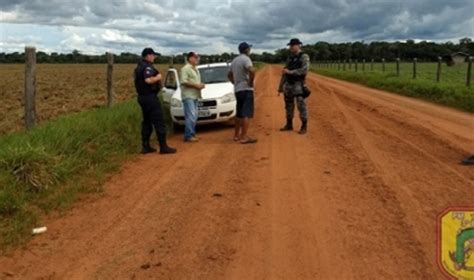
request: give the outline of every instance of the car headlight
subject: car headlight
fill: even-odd
[[[228,103],[235,101],[235,97],[234,93],[227,93],[229,94],[225,94],[221,99],[221,103],[223,104]]]
[[[172,98],[171,101],[171,107],[180,108],[182,107],[182,102],[179,100],[175,98]]]

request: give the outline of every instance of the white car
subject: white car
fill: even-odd
[[[200,73],[202,82],[205,86],[201,93],[202,99],[198,99],[198,124],[221,122],[225,122],[234,118],[236,114],[236,103],[233,84],[229,81],[227,76],[229,69],[229,63],[215,63],[196,66]],[[170,68],[167,73],[164,84],[163,95],[163,101],[165,105],[169,106],[171,115],[173,122],[182,125],[185,123],[184,111],[182,102],[179,75],[177,69]]]

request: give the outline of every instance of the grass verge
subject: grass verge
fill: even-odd
[[[41,225],[41,217],[53,211],[65,210],[83,194],[102,192],[102,187],[108,176],[119,169],[123,161],[139,151],[141,113],[136,101],[132,100],[118,104],[111,108],[100,108],[60,117],[28,132],[18,132],[0,137],[0,252],[4,252],[29,240],[32,228]],[[168,107],[164,104],[163,109],[168,132],[173,133],[172,121]],[[256,62],[256,68],[261,69],[265,64]]]
[[[119,169],[123,161],[139,151],[141,112],[135,100],[118,104],[111,108],[101,108],[61,117],[28,132],[19,132],[0,137],[0,247],[4,253],[10,248],[23,244],[31,237],[31,231],[33,227],[41,225],[41,217],[49,212],[67,209],[81,194],[101,192],[108,175]]]

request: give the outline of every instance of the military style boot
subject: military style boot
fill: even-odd
[[[142,146],[142,150],[141,153],[143,154],[147,154],[156,152],[157,150],[151,147],[149,142],[143,142]]]
[[[464,160],[463,161],[462,163],[465,165],[474,165],[474,155],[471,156]]]
[[[299,134],[301,134],[302,135],[307,133],[307,120],[303,120],[305,121],[302,121],[302,125],[300,129]]]
[[[177,152],[178,151],[174,148],[168,146],[166,140],[166,134],[162,134],[164,135],[159,135],[158,140],[159,140],[160,150],[160,154],[173,154]]]
[[[282,128],[281,127],[280,131],[292,131],[293,129],[293,124],[292,119],[287,119],[287,121],[286,125]]]

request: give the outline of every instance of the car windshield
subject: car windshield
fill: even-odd
[[[229,81],[227,77],[229,69],[229,67],[227,66],[219,66],[221,67],[200,68],[199,69],[201,77],[201,81],[205,84],[220,83],[228,82]]]

